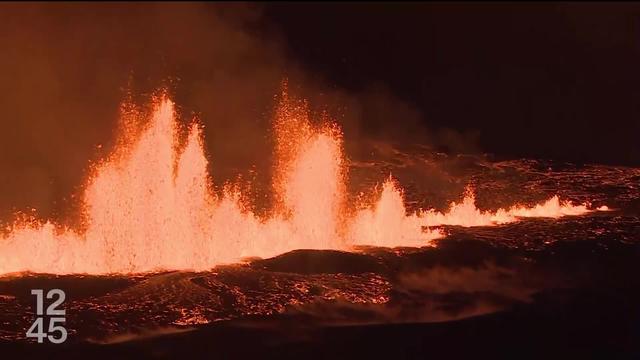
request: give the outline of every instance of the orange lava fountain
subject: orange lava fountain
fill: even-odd
[[[446,214],[430,210],[407,214],[400,187],[390,179],[384,183],[380,198],[365,209],[353,212],[346,210],[346,172],[341,133],[335,124],[326,124],[319,128],[312,126],[306,106],[288,100],[285,94],[276,114],[274,132],[276,137],[274,189],[275,205],[268,217],[259,217],[244,207],[238,190],[227,186],[219,197],[215,195],[204,150],[201,130],[198,125],[191,125],[184,146],[178,147],[177,122],[173,103],[164,96],[156,101],[151,119],[143,129],[137,130],[142,120],[139,114],[130,112],[123,116],[118,145],[112,155],[94,167],[84,192],[86,226],[82,231],[32,219],[16,221],[0,243],[0,274],[26,271],[57,274],[84,273],[96,274],[141,272],[167,270],[206,270],[217,264],[235,262],[246,256],[270,257],[294,249],[350,249],[353,245],[395,246],[427,246],[431,240],[445,235],[440,231],[429,228],[438,225],[486,226],[517,221],[521,217],[557,217],[583,214],[591,211],[584,205],[575,206],[561,201],[556,196],[532,208],[517,206],[492,212],[482,212],[475,207],[473,195],[469,194],[461,204],[452,203]]]

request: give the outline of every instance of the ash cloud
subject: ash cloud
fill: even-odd
[[[107,153],[113,144],[120,103],[130,91],[135,100],[142,103],[161,86],[169,88],[185,123],[195,116],[204,124],[207,151],[211,158],[212,174],[217,184],[234,179],[239,173],[248,178],[258,173],[256,183],[268,183],[272,144],[269,137],[271,113],[284,78],[288,80],[292,93],[308,99],[318,112],[326,111],[344,127],[347,152],[352,153],[362,151],[363,139],[376,138],[419,141],[448,146],[455,150],[468,150],[469,141],[451,131],[442,136],[430,134],[422,124],[421,114],[414,108],[398,99],[381,86],[373,86],[360,94],[344,91],[309,73],[289,54],[284,36],[264,18],[260,6],[243,4],[118,3],[82,4],[5,3],[0,6],[0,82],[2,117],[0,121],[0,177],[4,188],[0,195],[0,219],[8,219],[13,211],[35,207],[41,217],[65,217],[72,210],[90,162]]]

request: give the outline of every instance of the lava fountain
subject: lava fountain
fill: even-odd
[[[112,154],[94,166],[83,193],[85,226],[80,229],[66,228],[49,221],[22,218],[14,222],[0,241],[0,274],[26,271],[57,274],[84,273],[96,274],[145,272],[167,270],[206,270],[217,264],[235,262],[247,256],[269,257],[295,249],[350,249],[353,245],[396,246],[427,246],[434,239],[444,235],[441,230],[431,228],[440,225],[486,226],[517,221],[520,217],[559,217],[590,212],[586,205],[573,205],[554,197],[534,207],[515,206],[493,212],[477,210],[472,192],[460,204],[452,203],[449,211],[442,213],[431,210],[423,210],[410,214],[406,211],[400,185],[390,179],[384,183],[378,199],[360,210],[348,211],[346,205],[346,171],[341,132],[335,123],[327,122],[320,126],[313,126],[305,102],[292,101],[284,93],[275,115],[274,134],[276,139],[273,183],[274,205],[268,216],[258,216],[244,206],[242,193],[232,186],[226,186],[220,195],[214,193],[200,126],[196,122],[190,127],[183,145],[179,146],[179,132],[173,102],[165,96],[154,100],[152,116],[147,122],[139,112],[123,112],[117,145]]]

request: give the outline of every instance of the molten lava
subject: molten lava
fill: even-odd
[[[385,182],[378,200],[358,211],[348,211],[346,205],[346,170],[341,133],[335,124],[313,127],[305,104],[288,100],[285,95],[277,111],[274,126],[276,140],[273,187],[275,204],[268,217],[259,217],[244,207],[240,191],[228,186],[218,197],[213,191],[213,183],[208,171],[208,160],[204,153],[201,128],[197,124],[191,125],[184,145],[180,146],[174,105],[167,97],[155,101],[153,116],[141,130],[142,114],[131,112],[123,115],[118,144],[113,154],[94,167],[83,194],[85,225],[82,230],[61,227],[51,222],[32,219],[16,221],[0,243],[0,274],[26,271],[61,274],[76,273],[125,273],[180,269],[205,270],[217,264],[235,262],[246,256],[269,257],[295,249],[350,249],[353,245],[396,246],[426,246],[433,239],[443,236],[443,231],[431,228],[438,225],[487,226],[517,221],[521,217],[557,217],[583,214],[591,211],[584,205],[572,205],[562,201],[556,196],[532,208],[517,205],[492,212],[477,210],[471,193],[459,204],[453,203],[445,214],[427,209],[408,215],[399,185],[390,179]]]

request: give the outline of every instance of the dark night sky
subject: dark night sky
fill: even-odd
[[[336,4],[302,4],[278,3],[266,5],[266,15],[284,31],[290,51],[313,71],[321,73],[338,86],[358,90],[379,82],[385,85],[396,95],[421,110],[423,121],[431,128],[451,128],[461,131],[477,131],[480,149],[506,156],[539,156],[577,161],[640,165],[640,4],[575,3],[563,4],[463,4],[410,3],[400,4]]]

